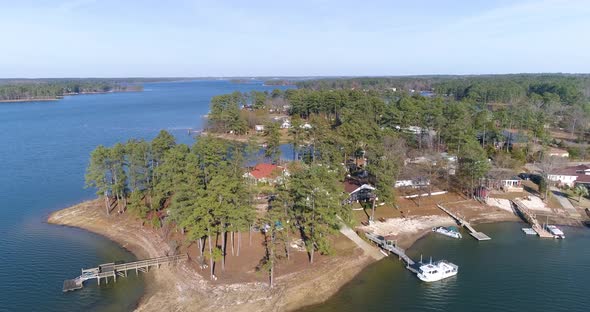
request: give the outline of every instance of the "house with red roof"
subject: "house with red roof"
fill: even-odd
[[[250,171],[243,176],[252,180],[256,183],[275,184],[281,182],[284,178],[290,175],[285,167],[267,163],[259,163]]]
[[[566,185],[573,188],[577,184],[582,184],[590,187],[590,166],[586,165],[579,165],[577,166],[572,166],[559,169],[555,170],[548,175],[548,180],[559,183],[557,185]]]

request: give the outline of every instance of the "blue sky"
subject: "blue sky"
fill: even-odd
[[[248,1],[102,0],[0,0],[0,77],[115,77],[138,76],[262,76],[465,74],[540,72],[590,72],[590,1],[582,0],[493,1],[487,0],[350,1],[346,0]]]

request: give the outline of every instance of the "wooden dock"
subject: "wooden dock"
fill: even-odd
[[[405,250],[399,247],[391,240],[387,240],[383,237],[372,233],[365,233],[365,235],[368,239],[376,244],[383,249],[393,254],[397,255],[400,260],[404,261],[407,269],[414,273],[417,273],[417,269],[416,264],[405,252]]]
[[[470,224],[470,223],[439,204],[437,204],[437,207],[446,213],[458,222],[459,225],[464,227],[469,231],[471,236],[478,240],[478,241],[491,240],[491,238],[484,233],[476,231]]]
[[[82,274],[78,277],[73,279],[65,280],[63,286],[63,292],[73,291],[82,288],[85,281],[92,279],[96,279],[99,286],[103,278],[107,284],[110,276],[116,283],[117,276],[122,277],[127,277],[128,271],[135,271],[136,275],[140,272],[148,272],[150,268],[156,267],[157,268],[164,264],[172,265],[182,261],[188,260],[188,255],[183,254],[181,255],[167,256],[142,260],[126,263],[122,263],[118,264],[114,263],[110,263],[102,264],[97,267],[88,269],[82,269]]]
[[[517,212],[530,224],[532,228],[537,234],[541,238],[554,238],[554,236],[542,227],[538,221],[535,214],[529,209],[518,199],[515,199],[511,201]]]

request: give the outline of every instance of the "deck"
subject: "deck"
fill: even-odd
[[[83,283],[88,280],[92,279],[96,279],[99,286],[102,279],[107,283],[111,277],[115,283],[118,275],[120,277],[127,277],[128,271],[135,271],[136,275],[140,272],[148,272],[150,268],[156,267],[157,268],[164,264],[171,265],[179,262],[188,260],[188,255],[183,254],[181,255],[167,256],[142,260],[126,263],[122,263],[118,264],[114,263],[110,263],[102,264],[97,267],[88,269],[82,269],[82,274],[76,278],[63,281],[63,292],[71,291],[83,288]]]

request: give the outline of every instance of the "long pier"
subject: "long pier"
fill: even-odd
[[[375,243],[383,249],[388,251],[393,254],[397,255],[399,259],[404,261],[407,269],[414,273],[417,273],[417,269],[416,264],[405,252],[405,250],[397,246],[394,242],[390,240],[386,240],[383,236],[376,235],[372,233],[365,233],[365,236],[371,241]]]
[[[537,234],[541,238],[554,238],[554,236],[542,227],[539,223],[537,219],[535,214],[529,209],[518,199],[515,199],[511,201],[515,208],[524,218],[531,226],[532,228]]]
[[[479,232],[472,227],[469,222],[460,217],[441,205],[437,203],[437,207],[446,213],[458,222],[459,225],[465,227],[470,233],[470,235],[479,241],[487,240],[491,240],[491,238],[485,234],[481,232]]]
[[[183,261],[188,260],[188,255],[183,254],[181,255],[167,256],[119,264],[111,263],[102,264],[97,267],[88,269],[81,269],[82,274],[78,277],[73,279],[65,280],[63,286],[63,292],[71,291],[81,289],[85,281],[92,279],[96,279],[99,286],[103,278],[107,284],[111,276],[116,283],[117,276],[122,277],[127,277],[129,271],[135,271],[137,276],[139,271],[146,273],[153,267],[159,268],[163,264],[174,264]]]

